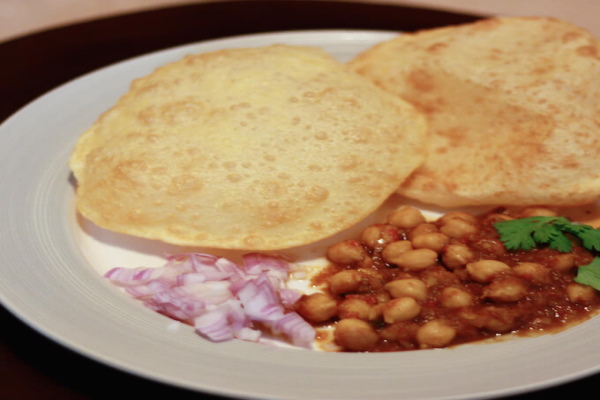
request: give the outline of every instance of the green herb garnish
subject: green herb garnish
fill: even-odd
[[[539,216],[498,222],[493,224],[500,235],[501,240],[509,250],[528,250],[539,245],[547,245],[552,249],[562,252],[570,252],[572,248],[572,242],[566,234],[570,234],[580,239],[584,248],[595,251],[600,251],[600,230],[587,225],[572,222],[564,217],[547,217]]]
[[[574,281],[581,284],[590,286],[599,291],[600,291],[600,258],[596,257],[590,264],[585,265],[578,268],[576,278],[575,276]]]
[[[539,216],[498,222],[493,225],[500,235],[500,239],[508,250],[529,250],[540,245],[547,245],[552,249],[566,253],[571,251],[573,244],[567,235],[569,234],[579,239],[583,247],[591,251],[600,252],[600,230],[587,225],[572,222],[564,217],[550,217]],[[577,275],[574,280],[578,283],[590,286],[600,291],[600,257],[595,257],[590,264],[578,267]]]

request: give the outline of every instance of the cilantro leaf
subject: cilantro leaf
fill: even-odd
[[[599,291],[600,291],[600,258],[596,257],[591,263],[583,266],[578,267],[576,276],[574,279],[574,281],[581,284],[590,286]]]
[[[549,247],[555,250],[562,252],[567,252],[571,251],[572,247],[572,243],[561,231],[555,224],[544,224],[539,226],[532,232],[532,236],[536,243],[547,243]]]
[[[548,244],[550,248],[554,249],[561,252],[569,252],[572,247],[570,240],[563,233],[561,227],[572,224],[569,220],[563,217],[549,217],[539,216],[496,222],[494,226],[500,235],[501,240],[509,250],[528,250],[535,247],[540,244]]]
[[[511,220],[507,221],[503,221],[495,223],[494,226],[500,235],[501,241],[503,241],[507,249],[514,250],[522,249],[527,250],[535,247],[536,243],[532,236],[527,222],[522,220]]]
[[[570,225],[563,227],[563,230],[576,236],[582,240],[583,247],[589,250],[600,251],[600,229],[595,229],[588,225],[579,224],[571,223]]]

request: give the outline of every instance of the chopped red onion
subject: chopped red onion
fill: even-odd
[[[155,268],[113,268],[104,275],[117,286],[125,287],[125,291],[151,309],[173,319],[193,325],[197,333],[215,342],[238,339],[256,342],[261,338],[261,331],[254,326],[254,321],[271,329],[272,333],[286,337],[296,346],[310,347],[315,337],[315,329],[292,310],[292,306],[301,296],[300,292],[286,287],[285,283],[289,276],[289,263],[280,257],[251,252],[243,256],[243,265],[238,265],[230,260],[212,255],[200,253],[185,253],[167,256],[165,265]]]

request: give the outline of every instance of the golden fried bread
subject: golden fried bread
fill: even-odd
[[[488,19],[469,24],[434,29],[400,35],[361,54],[348,64],[352,69],[376,82],[382,88],[412,103],[425,114],[429,124],[430,135],[427,161],[400,187],[399,193],[421,201],[449,207],[475,205],[526,205],[530,204],[571,205],[595,201],[600,194],[600,47],[598,40],[585,30],[557,19],[528,17]]]
[[[351,226],[375,210],[424,159],[426,126],[424,118],[413,106],[382,90],[318,48],[273,45],[259,48],[229,49],[189,56],[159,68],[149,75],[134,81],[129,91],[81,136],[70,159],[70,165],[77,182],[77,206],[81,214],[101,227],[118,232],[179,245],[236,249],[270,250],[298,246],[319,240]]]

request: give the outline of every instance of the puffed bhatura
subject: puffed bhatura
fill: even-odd
[[[600,194],[600,49],[599,41],[585,30],[556,19],[537,17],[504,17],[483,20],[473,23],[403,34],[371,48],[350,61],[349,66],[386,90],[410,102],[426,115],[430,128],[430,138],[427,161],[398,189],[401,194],[427,203],[451,207],[478,205],[520,205],[543,204],[556,206],[585,204],[596,200]]]
[[[320,49],[282,45],[229,49],[187,56],[133,82],[129,91],[81,136],[71,156],[70,165],[77,182],[77,207],[81,214],[99,226],[117,232],[179,245],[235,249],[271,250],[303,245],[320,240],[355,224],[381,205],[416,167],[425,160],[426,120],[412,105],[379,88]]]

